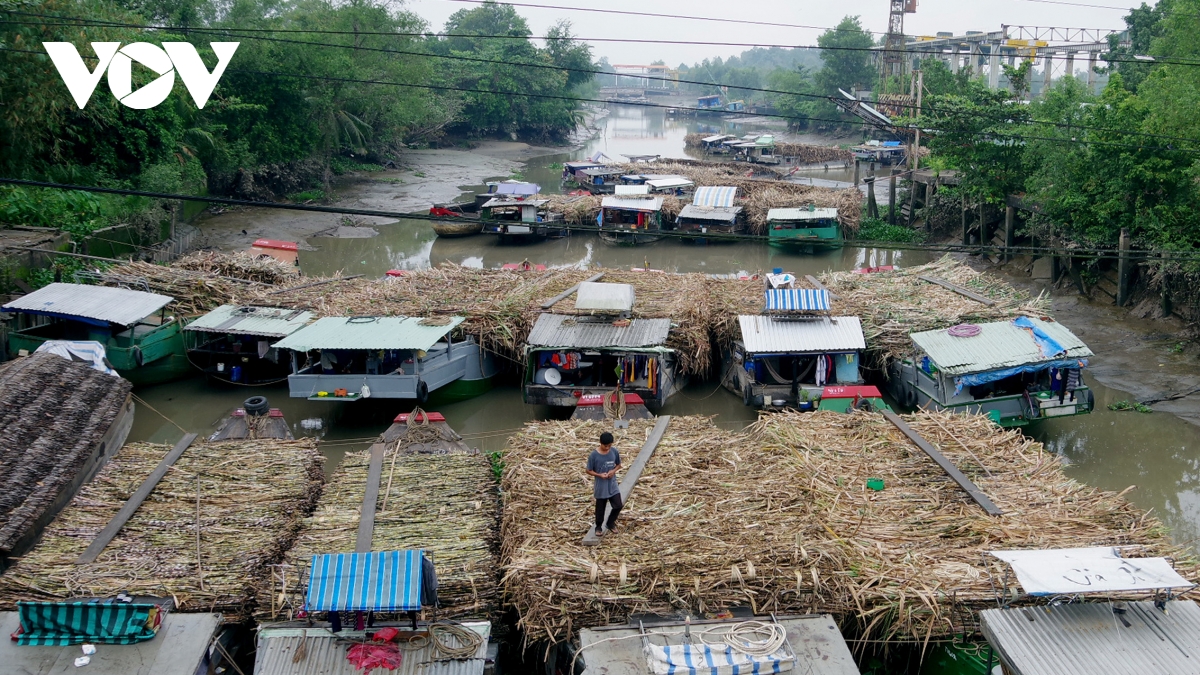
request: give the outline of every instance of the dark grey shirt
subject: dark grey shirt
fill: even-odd
[[[587,469],[597,473],[605,473],[615,468],[620,462],[619,453],[615,447],[611,447],[607,453],[601,453],[597,450],[592,450],[587,463]],[[594,498],[599,499],[606,499],[619,494],[619,485],[615,475],[607,479],[594,476]]]

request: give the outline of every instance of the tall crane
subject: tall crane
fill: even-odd
[[[903,75],[906,69],[904,55],[906,44],[904,33],[904,13],[916,13],[918,0],[890,0],[890,12],[883,57],[880,61],[881,82],[885,83],[891,77]]]

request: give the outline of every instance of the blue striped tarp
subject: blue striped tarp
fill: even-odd
[[[825,290],[807,289],[767,289],[765,293],[765,305],[767,311],[827,311],[831,308],[829,292]]]
[[[697,206],[730,207],[734,206],[734,202],[737,191],[737,187],[721,186],[707,186],[705,187],[699,187],[695,190],[692,203]]]
[[[84,602],[17,602],[20,630],[15,639],[19,645],[61,646],[88,643],[117,644],[132,644],[154,638],[157,631],[158,608],[154,604],[136,603]]]
[[[422,558],[423,550],[313,555],[306,601],[308,611],[415,611],[420,609]]]
[[[795,664],[795,657],[783,648],[769,655],[751,656],[727,646],[713,646],[702,644],[654,646],[648,653],[652,673],[659,675],[729,675],[779,673],[792,670]]]

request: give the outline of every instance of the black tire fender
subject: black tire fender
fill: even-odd
[[[259,395],[248,397],[243,403],[243,407],[248,414],[255,415],[261,415],[269,412],[269,404],[266,397]]]
[[[133,346],[131,349],[131,354],[136,365],[140,367],[144,365],[144,356],[142,350],[137,346]]]
[[[751,391],[751,384],[746,384],[743,389],[743,401],[744,405],[749,406],[751,405],[753,399]]]
[[[1087,391],[1087,403],[1089,412],[1094,410],[1095,403],[1094,398],[1094,392],[1089,388]]]
[[[427,402],[429,397],[429,391],[427,383],[423,380],[419,380],[416,387],[416,399],[419,403],[423,404]]]

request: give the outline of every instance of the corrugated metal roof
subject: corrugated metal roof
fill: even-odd
[[[600,168],[586,169],[582,171],[585,175],[592,176],[601,176],[620,175],[622,172],[618,169],[610,167],[598,167]]]
[[[729,222],[735,221],[738,215],[742,210],[742,207],[718,207],[698,206],[694,204],[689,204],[684,207],[679,214],[678,218],[685,218]]]
[[[837,218],[839,211],[835,208],[817,208],[812,210],[805,208],[781,208],[768,210],[768,222],[773,221],[786,221],[809,220],[826,219]]]
[[[697,188],[693,196],[692,204],[698,206],[727,207],[733,207],[738,188],[731,186],[703,186]]]
[[[1069,359],[1093,356],[1092,350],[1060,323],[1031,318],[1031,322],[1066,349],[1066,354],[1044,356],[1028,330],[1017,327],[1010,321],[979,324],[981,334],[971,337],[953,337],[945,329],[911,334],[911,338],[945,374],[954,375],[987,371],[1064,358]]]
[[[258,634],[254,675],[363,675],[346,658],[351,645],[338,644],[338,640],[365,640],[365,632],[345,630],[334,635],[325,628],[281,628],[265,627]],[[491,626],[489,622],[463,622],[463,626],[478,633],[485,638],[472,659],[456,660],[438,660],[433,644],[414,650],[404,650],[400,669],[385,671],[391,675],[483,675]],[[297,651],[304,642],[306,653],[297,658]],[[403,629],[408,627],[402,624],[396,627]],[[372,632],[381,628],[377,625]]]
[[[731,137],[727,135],[716,135],[714,136],[706,137],[700,140],[705,143],[711,143],[721,141],[727,138]]]
[[[223,333],[272,337],[283,337],[300,329],[314,317],[310,312],[283,308],[222,305],[189,324],[184,330],[214,333]]]
[[[575,309],[585,311],[599,311],[626,312],[631,310],[635,301],[635,288],[629,284],[590,282],[581,282],[576,292]]]
[[[67,317],[81,317],[101,321],[105,321],[125,326],[133,324],[155,312],[175,299],[169,296],[121,288],[64,283],[53,283],[2,306],[5,311],[25,311]]]
[[[645,195],[649,194],[649,185],[617,185],[614,190],[614,194],[618,196],[641,195]]]
[[[543,313],[539,317],[528,338],[528,345],[538,347],[575,348],[635,348],[659,346],[666,342],[671,324],[670,319],[634,319],[625,327],[614,326],[611,321],[591,320],[587,317]]]
[[[482,205],[481,208],[490,208],[520,206],[529,206],[540,207],[549,203],[549,200],[529,199],[524,200],[499,197],[490,200]]]
[[[425,319],[413,317],[324,317],[272,345],[277,348],[305,351],[316,349],[404,349],[427,350],[463,321],[463,317],[449,317],[436,319],[450,321],[445,325],[421,325]]]
[[[609,196],[602,199],[602,208],[608,208],[624,210],[649,211],[658,211],[662,209],[663,197],[641,198],[625,198],[613,196]]]
[[[747,352],[763,354],[772,353],[819,353],[862,350],[866,347],[860,319],[856,317],[825,317],[815,320],[789,320],[766,316],[740,315],[739,320],[743,342]]]
[[[777,621],[786,629],[787,640],[796,658],[795,666],[789,672],[795,675],[860,675],[852,654],[832,617],[827,614],[781,618]],[[641,639],[632,638],[640,635],[638,628],[606,628],[599,629],[584,629],[580,631],[580,643],[584,647],[579,658],[585,668],[584,675],[646,675],[651,672]],[[669,636],[655,636],[648,638],[652,645],[682,645],[683,622],[646,623],[645,631],[659,633],[674,633]],[[742,620],[735,619],[730,621],[698,624],[692,623],[693,641],[697,632],[715,627],[728,628]],[[770,617],[755,617],[755,619],[770,623]],[[759,672],[771,672],[770,666],[761,668]],[[699,672],[710,672],[707,667],[701,667]],[[744,668],[739,672],[750,672],[751,668]]]
[[[658,189],[663,189],[693,186],[694,182],[686,178],[680,177],[668,177],[649,180],[646,185]]]
[[[1200,609],[1193,600],[1167,602],[1165,612],[1154,607],[1153,602],[1103,603],[1081,603],[1046,606],[985,610],[981,611],[982,629],[1011,675],[1095,675],[1101,673],[1152,673],[1156,675],[1195,675],[1200,672]],[[1114,613],[1114,606],[1124,605],[1125,613]]]
[[[505,181],[498,184],[496,194],[506,195],[533,195],[540,193],[540,186],[536,184],[532,183],[516,181]]]

